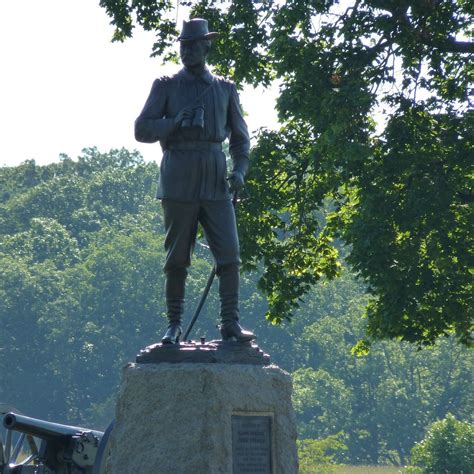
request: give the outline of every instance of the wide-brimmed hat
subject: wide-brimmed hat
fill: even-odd
[[[219,34],[216,32],[209,32],[208,27],[208,21],[204,19],[199,18],[195,18],[188,21],[183,21],[183,26],[181,34],[178,38],[179,41],[190,41],[202,39],[212,40],[218,37]]]

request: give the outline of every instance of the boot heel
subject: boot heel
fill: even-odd
[[[221,335],[223,341],[231,340],[232,339],[232,335],[228,333],[226,329],[225,329],[223,325],[222,324],[219,328]]]
[[[248,342],[257,338],[251,331],[246,330],[240,326],[236,320],[232,321],[228,321],[224,322],[220,327],[221,336],[223,341],[229,340],[235,338],[239,342]]]

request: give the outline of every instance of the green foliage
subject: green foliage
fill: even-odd
[[[447,335],[454,329],[463,343],[469,343],[472,326],[472,313],[474,289],[472,276],[474,239],[472,231],[472,208],[459,200],[459,192],[469,189],[469,177],[466,173],[472,153],[466,121],[449,114],[434,117],[422,106],[395,114],[390,120],[385,132],[386,142],[379,145],[365,170],[356,199],[359,203],[356,210],[350,210],[350,225],[343,230],[344,240],[352,246],[348,260],[369,283],[369,291],[374,297],[369,305],[369,334],[379,339],[384,337],[395,338],[402,333],[405,340],[433,343],[439,335]],[[336,224],[341,218],[334,215]]]
[[[422,474],[422,472],[423,472],[421,468],[414,466],[408,466],[402,470],[403,474]]]
[[[255,269],[262,263],[264,270],[258,286],[267,295],[269,304],[267,318],[275,323],[279,323],[291,314],[311,287],[324,276],[332,278],[339,272],[340,264],[337,260],[338,253],[330,238],[322,232],[322,212],[316,212],[316,204],[323,204],[325,185],[312,171],[314,163],[311,156],[312,148],[305,132],[296,126],[286,135],[273,132],[264,132],[253,152],[260,156],[258,163],[251,172],[248,181],[248,190],[251,197],[239,211],[239,231],[242,238],[242,253],[244,261],[244,269]],[[313,179],[305,178],[308,174],[312,174]],[[279,192],[267,192],[269,188]],[[305,198],[311,196],[310,200]]]
[[[423,468],[419,471],[424,474],[435,474],[439,473],[456,474],[472,474],[474,471],[474,424],[467,422],[458,421],[453,415],[448,414],[445,419],[435,422],[428,428],[426,436],[421,442],[416,444],[412,451],[412,463]]]
[[[53,262],[58,268],[62,269],[78,261],[79,257],[79,250],[78,243],[69,233],[67,229],[54,219],[46,218],[32,218],[30,222],[30,227],[28,231],[19,232],[10,236],[5,236],[1,243],[0,252],[17,257],[30,264],[40,263],[46,260]]]
[[[294,408],[298,416],[307,421],[300,428],[300,434],[304,439],[316,433],[319,437],[327,436],[331,433],[337,432],[346,426],[346,420],[351,417],[351,390],[345,386],[344,381],[333,376],[321,369],[317,370],[306,368],[299,369],[293,373],[294,394],[293,399]]]
[[[19,399],[33,416],[36,411],[46,418],[83,422],[83,416],[101,415],[100,423],[105,427],[112,415],[113,395],[122,362],[131,358],[141,345],[145,334],[156,334],[161,310],[161,281],[155,274],[161,270],[163,259],[162,240],[155,235],[160,222],[156,217],[157,202],[153,199],[152,185],[157,173],[156,164],[145,164],[137,153],[119,149],[103,155],[95,149],[87,149],[76,162],[63,156],[60,163],[41,167],[31,161],[14,168],[0,168],[0,180],[9,191],[0,205],[0,214],[8,225],[0,227],[0,370],[2,376],[0,399],[14,401]]]
[[[465,344],[472,344],[472,270],[473,266],[472,217],[472,120],[468,100],[472,69],[469,53],[474,52],[474,43],[463,40],[472,36],[472,8],[469,2],[452,0],[403,2],[379,0],[355,0],[341,4],[337,1],[199,0],[181,2],[137,0],[133,2],[101,1],[116,28],[116,40],[131,36],[134,22],[158,34],[153,54],[165,55],[178,34],[170,22],[179,4],[191,7],[191,15],[208,18],[212,30],[221,32],[209,59],[219,73],[233,78],[236,82],[267,85],[276,80],[281,87],[277,105],[282,127],[278,132],[261,131],[252,154],[253,165],[248,182],[249,197],[240,213],[245,264],[253,268],[264,265],[259,285],[269,297],[268,318],[276,323],[291,317],[303,298],[322,276],[332,277],[338,273],[335,236],[350,244],[348,261],[365,282],[372,297],[367,308],[369,339],[393,338],[431,345],[438,337],[453,333]],[[333,212],[328,222],[322,216],[320,207],[330,202]],[[390,113],[384,124],[380,118],[380,112]]]
[[[336,454],[347,450],[347,447],[344,443],[344,436],[342,432],[337,434],[329,436],[323,439],[308,439],[298,440],[298,448],[299,470],[300,474],[334,474],[334,459]]]
[[[71,375],[69,371],[57,370],[62,366],[57,363],[58,352],[63,357],[68,353],[61,348],[51,346],[53,335],[62,329],[53,324],[53,333],[46,327],[53,318],[61,324],[62,314],[56,311],[74,302],[64,281],[63,275],[48,261],[31,266],[20,259],[8,256],[0,256],[0,372],[1,376],[0,399],[15,403],[20,400],[24,407],[39,407],[43,413],[51,414],[57,411],[62,417],[67,410],[67,401],[63,395],[64,387]],[[62,341],[62,347],[67,343],[67,339]]]
[[[442,418],[451,411],[460,419],[471,420],[474,403],[471,374],[474,370],[474,353],[456,345],[453,338],[438,342],[434,347],[419,351],[407,343],[381,342],[373,345],[369,354],[362,357],[355,357],[352,353],[353,344],[365,334],[364,320],[360,318],[366,302],[363,290],[346,271],[341,278],[333,282],[326,282],[310,292],[311,296],[298,312],[298,322],[288,327],[295,341],[284,346],[293,354],[293,401],[297,417],[300,437],[318,439],[341,431],[345,433],[348,448],[347,457],[352,463],[375,464],[407,464],[410,450],[414,443],[422,438],[426,426],[436,419]]]
[[[32,162],[15,167],[0,169],[0,181],[10,193],[0,204],[0,214],[8,225],[0,226],[0,400],[12,402],[26,414],[52,420],[105,429],[112,416],[122,366],[133,359],[140,348],[157,341],[165,325],[163,299],[164,234],[159,203],[153,198],[157,165],[144,163],[137,154],[117,149],[105,154],[90,148],[76,160],[63,157],[60,163],[40,167]],[[354,357],[352,347],[364,334],[367,322],[362,317],[368,299],[364,286],[346,267],[340,267],[340,278],[332,280],[322,276],[295,310],[295,319],[274,325],[263,317],[268,307],[265,297],[256,290],[256,284],[266,270],[256,261],[254,270],[241,275],[241,311],[243,323],[256,330],[260,346],[270,353],[272,361],[293,374],[294,402],[301,439],[319,440],[305,444],[307,463],[341,431],[347,450],[323,451],[336,462],[405,464],[412,445],[423,437],[426,426],[450,412],[461,420],[472,420],[474,354],[448,338],[421,352],[406,343],[386,342],[374,344],[367,357]],[[187,321],[196,306],[211,269],[210,253],[198,240],[187,286]],[[214,286],[197,324],[193,337],[217,338],[218,295]],[[79,190],[65,205],[69,212],[63,210],[61,200],[67,200],[67,189]],[[293,206],[291,193],[287,195],[288,204]],[[316,469],[333,469],[326,464]],[[34,210],[21,208],[34,204]]]

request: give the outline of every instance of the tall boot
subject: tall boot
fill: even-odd
[[[168,327],[166,332],[162,339],[162,344],[175,344],[179,342],[179,338],[182,332],[181,322],[184,311],[185,284],[187,273],[186,269],[180,269],[166,272],[165,293],[167,309]]]
[[[239,267],[236,263],[222,266],[216,271],[219,278],[219,292],[221,307],[220,314],[221,320],[220,331],[223,340],[229,340],[233,338],[241,342],[247,342],[256,338],[254,334],[250,331],[243,329],[238,322],[239,320],[239,286],[240,282]]]

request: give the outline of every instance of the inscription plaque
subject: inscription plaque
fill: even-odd
[[[232,445],[233,467],[233,474],[272,474],[272,416],[258,416],[232,415]]]

